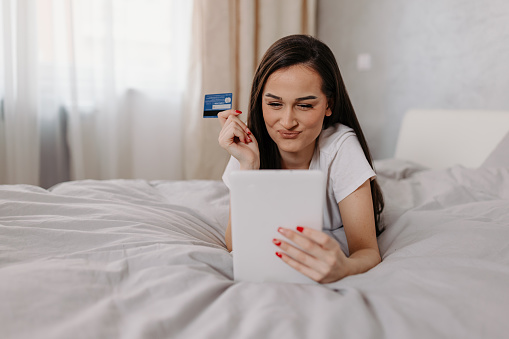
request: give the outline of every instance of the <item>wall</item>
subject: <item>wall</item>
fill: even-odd
[[[318,37],[330,46],[336,56],[350,96],[375,159],[393,157],[399,127],[404,113],[410,108],[480,109],[509,110],[509,1],[499,0],[482,1],[474,0],[318,0]],[[368,70],[358,70],[358,54],[370,54],[372,67]]]

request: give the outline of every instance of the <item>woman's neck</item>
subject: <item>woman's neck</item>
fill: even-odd
[[[281,169],[309,169],[310,164],[314,153],[316,141],[311,146],[297,153],[280,151],[281,159]]]

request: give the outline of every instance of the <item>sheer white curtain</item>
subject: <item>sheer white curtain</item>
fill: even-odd
[[[182,101],[186,85],[191,26],[191,1],[166,0],[1,0],[0,12],[2,32],[0,38],[0,98],[2,102],[0,113],[0,183],[25,183],[46,186],[65,180],[92,178],[97,179],[125,178],[162,179],[179,179],[183,178],[181,145]]]

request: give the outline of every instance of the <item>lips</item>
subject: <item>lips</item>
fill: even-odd
[[[287,139],[293,139],[297,138],[300,134],[302,132],[298,131],[294,131],[278,130],[278,132],[282,138]]]

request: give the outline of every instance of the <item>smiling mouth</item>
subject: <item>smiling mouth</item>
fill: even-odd
[[[278,133],[285,139],[294,139],[298,137],[301,132],[295,131],[289,131],[279,130]]]

